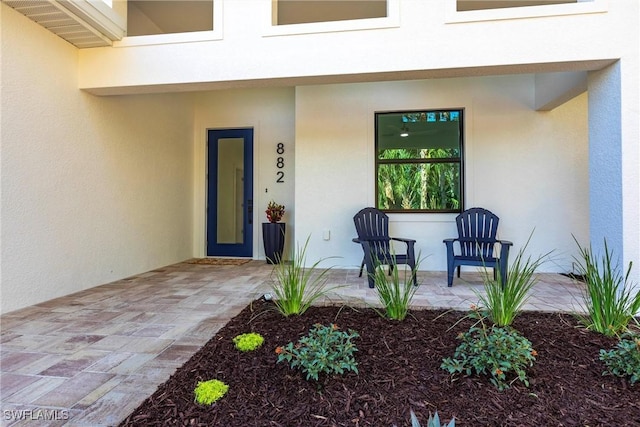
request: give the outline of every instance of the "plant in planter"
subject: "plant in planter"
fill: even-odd
[[[262,224],[264,249],[265,249],[265,255],[268,264],[277,264],[281,262],[285,238],[285,223],[279,222],[282,218],[285,212],[285,207],[272,200],[268,204],[265,212],[269,222]]]
[[[282,218],[285,212],[285,206],[275,203],[272,199],[269,203],[265,212],[270,223],[275,223],[279,222]]]

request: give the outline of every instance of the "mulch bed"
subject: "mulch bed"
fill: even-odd
[[[285,318],[271,310],[272,303],[257,300],[233,319],[148,399],[122,422],[121,426],[179,425],[224,426],[409,426],[411,408],[425,427],[429,414],[437,410],[443,422],[455,417],[457,426],[640,426],[640,385],[631,386],[625,379],[602,375],[605,366],[598,359],[600,348],[612,349],[617,341],[579,328],[573,316],[567,314],[522,313],[513,326],[531,341],[538,354],[536,362],[529,372],[530,388],[517,384],[500,393],[485,377],[463,377],[454,381],[440,366],[443,358],[452,356],[459,342],[456,335],[467,330],[471,323],[466,319],[454,326],[466,313],[431,310],[415,311],[403,322],[384,320],[372,310],[332,307],[314,307],[302,316]],[[359,375],[351,372],[343,376],[321,376],[318,382],[305,380],[303,374],[284,363],[276,363],[275,348],[304,336],[315,323],[337,323],[341,329],[355,329],[361,336],[356,340]],[[193,391],[198,381],[218,379],[230,385],[227,395],[211,406],[195,404]],[[263,334],[266,343],[256,351],[243,354],[235,349],[231,339],[237,335],[251,331]]]

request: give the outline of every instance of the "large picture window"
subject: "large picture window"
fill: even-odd
[[[377,208],[390,212],[461,212],[463,207],[463,110],[459,109],[433,110],[375,113],[376,166],[376,180]]]

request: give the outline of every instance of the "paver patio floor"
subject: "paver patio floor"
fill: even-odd
[[[0,397],[2,404],[2,426],[111,426],[119,423],[204,344],[230,319],[252,301],[269,291],[272,267],[260,260],[237,266],[220,266],[180,263],[5,314],[1,317],[0,382]],[[446,287],[446,274],[442,272],[419,272],[418,280],[421,284],[413,300],[413,307],[466,309],[478,300],[473,292],[482,290],[481,276],[474,272],[463,273],[461,279],[456,278],[452,288]],[[545,311],[579,311],[582,286],[561,274],[541,274],[525,309]],[[328,284],[340,286],[326,302],[360,305],[377,305],[377,296],[355,269],[335,269],[330,271]]]

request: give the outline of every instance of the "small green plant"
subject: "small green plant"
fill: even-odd
[[[430,413],[427,423],[427,427],[441,427],[444,425],[441,423],[437,410],[432,416]],[[411,415],[412,427],[421,427],[419,422],[413,410],[411,410]],[[449,423],[443,427],[455,427],[455,418],[452,418]]]
[[[633,292],[633,286],[629,281],[632,265],[630,261],[625,275],[623,276],[619,264],[613,262],[613,254],[609,249],[605,238],[604,243],[604,252],[599,258],[594,254],[591,247],[585,248],[578,245],[581,258],[576,258],[578,274],[583,276],[586,286],[583,296],[586,314],[578,314],[578,319],[586,328],[608,336],[618,336],[627,330],[628,326],[634,315],[640,311],[640,291]]]
[[[407,277],[407,270],[404,270],[404,277],[401,281],[398,265],[394,266],[391,272],[391,276],[388,279],[384,268],[381,268],[380,262],[376,262],[376,267],[373,274],[375,286],[379,300],[385,309],[385,313],[377,312],[384,317],[394,320],[404,320],[408,313],[409,307],[418,287],[414,282],[413,272],[409,272],[409,277]]]
[[[629,377],[630,383],[633,384],[640,381],[640,335],[627,332],[622,334],[616,348],[608,351],[604,349],[600,350],[600,358],[605,364],[607,369],[602,375],[610,374],[621,377]]]
[[[199,381],[194,391],[195,397],[195,401],[200,404],[210,405],[220,399],[227,393],[229,386],[223,382],[215,379],[206,381],[200,382]]]
[[[272,289],[275,296],[274,303],[278,311],[284,316],[297,315],[303,314],[316,300],[324,296],[330,291],[337,288],[338,286],[329,289],[325,289],[329,268],[321,270],[317,268],[323,259],[319,260],[309,268],[305,267],[306,251],[310,237],[308,237],[303,247],[298,246],[297,251],[290,262],[282,262],[275,265],[272,278]]]
[[[262,346],[264,339],[260,334],[256,333],[247,333],[236,336],[232,339],[237,349],[243,352],[253,351]]]
[[[486,312],[487,316],[498,326],[510,326],[520,312],[522,307],[527,300],[531,289],[537,281],[534,273],[540,267],[551,252],[535,258],[525,257],[525,252],[532,235],[530,235],[526,243],[518,252],[510,268],[504,283],[501,275],[497,274],[495,280],[485,271],[484,280],[484,294],[475,292]]]
[[[338,326],[334,324],[327,326],[316,324],[307,335],[299,339],[296,344],[291,342],[282,347],[277,347],[275,351],[278,356],[277,362],[288,361],[292,369],[297,367],[306,375],[306,380],[313,379],[317,381],[320,373],[335,374],[342,374],[346,371],[352,371],[358,374],[357,363],[353,354],[358,350],[352,340],[359,337],[358,333],[352,330],[347,332],[339,330]]]
[[[473,326],[465,333],[459,333],[458,338],[463,341],[457,347],[453,358],[444,358],[441,367],[453,376],[460,373],[467,375],[489,375],[491,383],[501,390],[507,389],[513,382],[518,380],[527,386],[529,385],[526,369],[532,365],[537,354],[529,340],[519,334],[516,330],[509,326],[501,327],[494,325],[488,328],[485,324],[485,320],[476,307],[469,317],[479,318],[477,325],[481,327]]]

